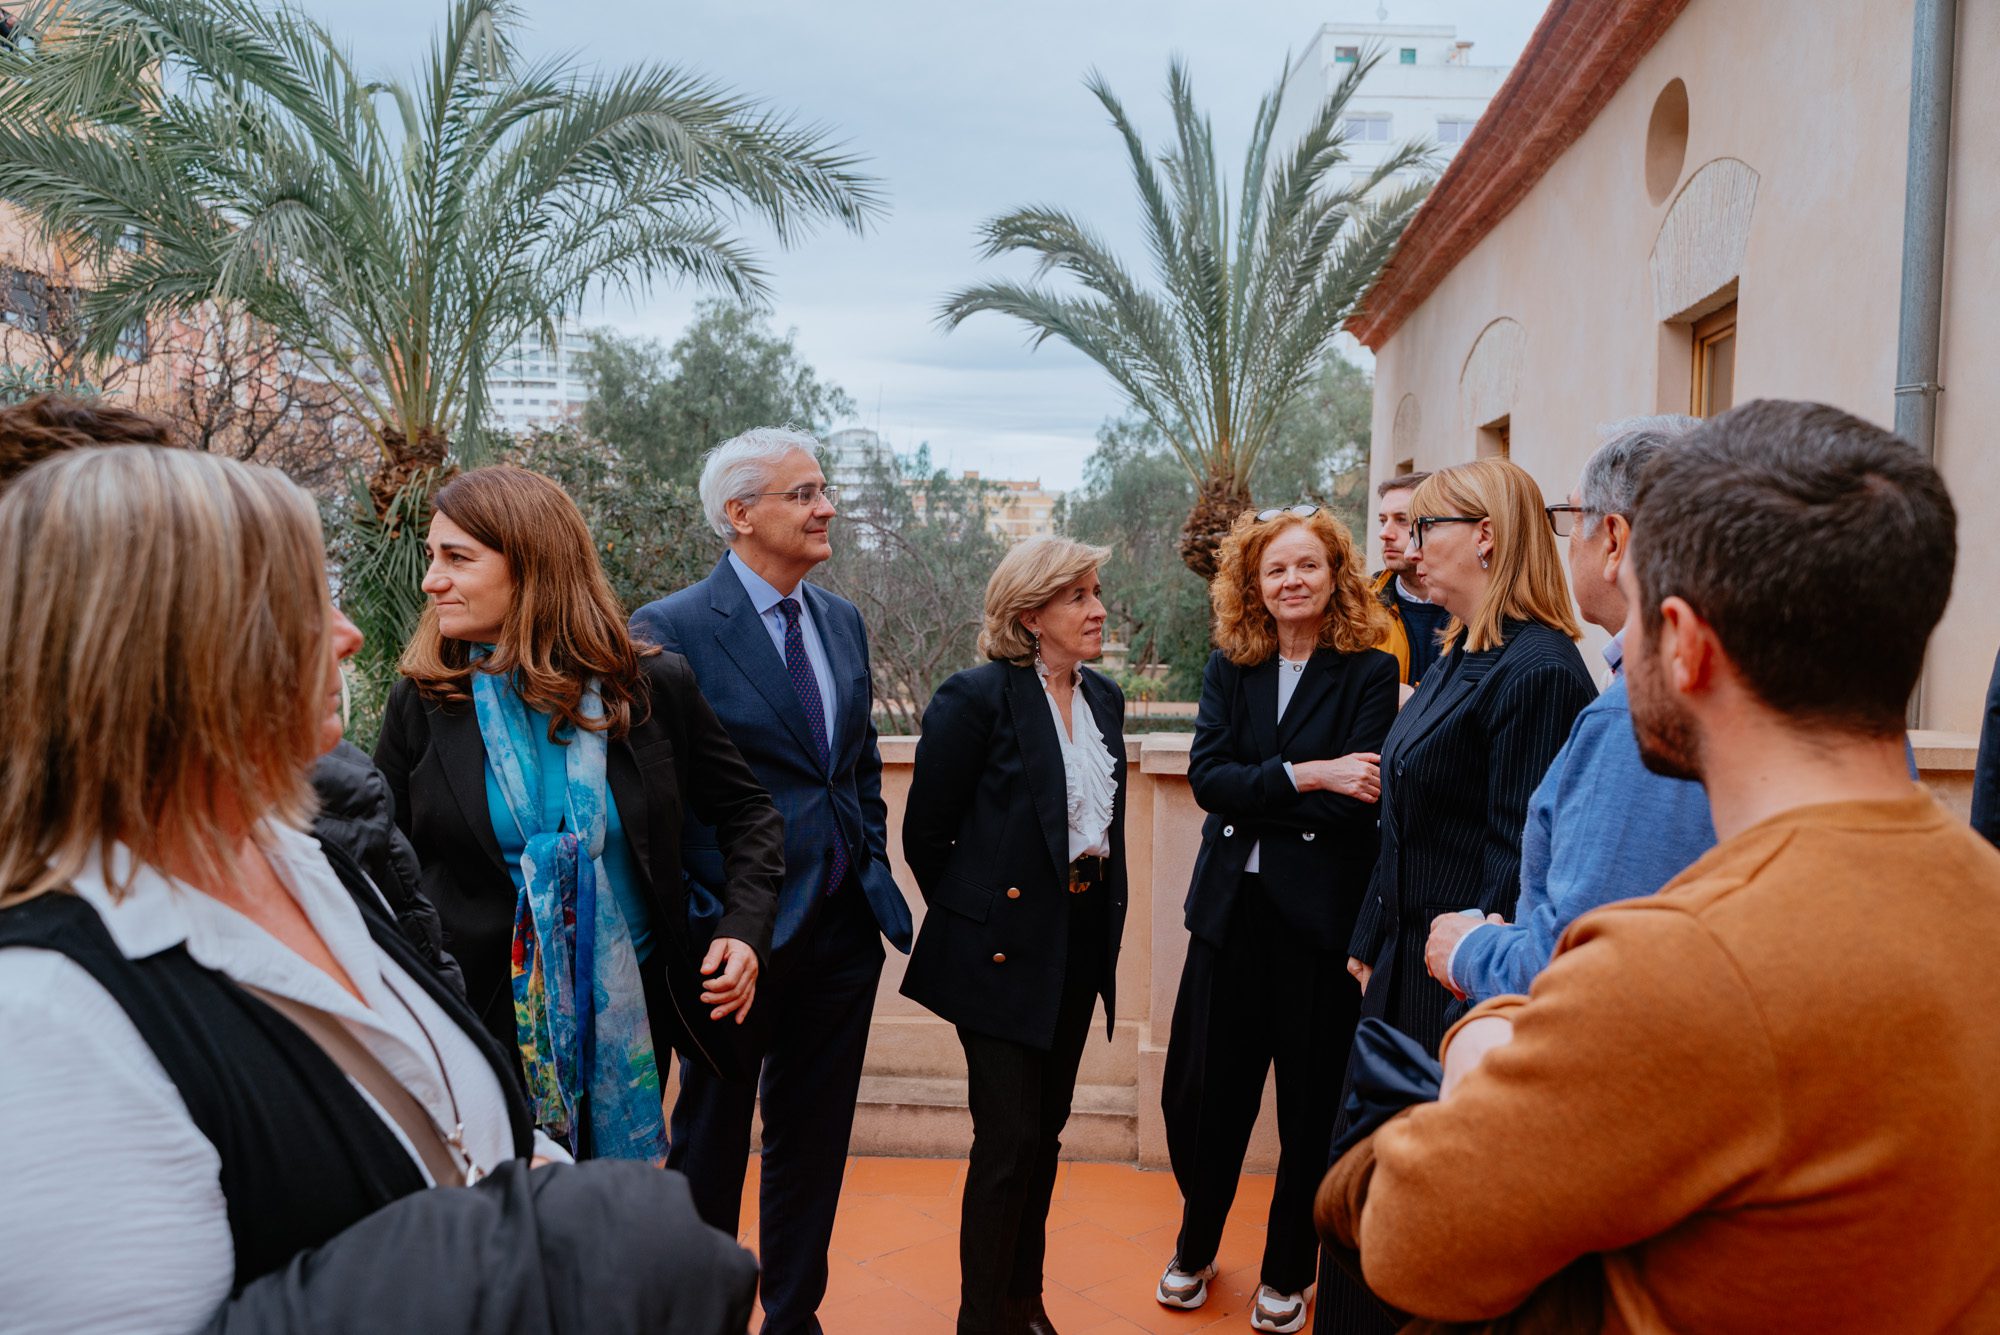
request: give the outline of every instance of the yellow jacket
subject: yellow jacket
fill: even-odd
[[[1371,587],[1378,599],[1390,612],[1390,628],[1387,637],[1380,648],[1394,656],[1398,663],[1400,683],[1410,685],[1410,649],[1407,629],[1403,622],[1399,603],[1390,587],[1395,572],[1385,570],[1376,576]]]

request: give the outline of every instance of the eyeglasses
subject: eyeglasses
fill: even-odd
[[[1302,503],[1286,507],[1277,507],[1260,510],[1254,515],[1257,523],[1269,522],[1281,516],[1288,515],[1300,518],[1308,518],[1319,512],[1321,507],[1315,504]]]
[[[1410,551],[1420,550],[1423,545],[1429,528],[1438,524],[1480,523],[1482,517],[1462,516],[1424,516],[1413,520],[1411,526]]]
[[[1560,537],[1567,537],[1572,534],[1580,517],[1590,512],[1585,507],[1565,503],[1546,505],[1545,511],[1553,533]]]
[[[822,497],[830,504],[837,504],[839,488],[837,484],[805,484],[793,489],[750,494],[749,499],[776,496],[786,497],[802,508],[811,508],[816,506]]]

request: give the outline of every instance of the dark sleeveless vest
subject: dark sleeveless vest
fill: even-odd
[[[196,963],[182,945],[139,960],[125,959],[94,907],[71,893],[46,893],[0,913],[0,947],[33,947],[57,951],[84,968],[118,1002],[175,1084],[197,1128],[217,1150],[235,1257],[235,1292],[385,1205],[424,1187],[423,1176],[407,1150],[331,1058],[289,1020],[222,974]],[[405,940],[362,870],[338,847],[322,845],[330,863],[359,906],[374,943],[410,976],[476,1045],[500,1082],[518,1156],[532,1152],[532,1126],[516,1066],[467,1006]]]

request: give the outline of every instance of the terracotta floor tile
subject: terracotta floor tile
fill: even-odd
[[[1088,1330],[1115,1318],[1115,1314],[1077,1293],[1057,1283],[1047,1282],[1044,1287],[1043,1302],[1052,1324],[1062,1332]]]
[[[889,1281],[875,1275],[851,1259],[830,1251],[828,1258],[828,1290],[821,1306],[830,1306],[869,1294],[888,1285]]]
[[[954,1232],[871,1259],[862,1268],[870,1276],[898,1287],[940,1311],[955,1312],[958,1300],[960,1272],[958,1234]]]
[[[1080,1335],[1148,1335],[1146,1329],[1122,1318],[1117,1318],[1102,1326],[1090,1328],[1080,1333]]]
[[[818,1315],[826,1335],[953,1335],[954,1320],[896,1288],[886,1286],[876,1292],[821,1309]]]
[[[1161,1226],[1162,1210],[1156,1201],[1128,1199],[1071,1199],[1064,1202],[1065,1208],[1080,1217],[1126,1237],[1133,1237],[1154,1231]],[[1169,1219],[1169,1228],[1176,1228],[1180,1210],[1180,1202],[1176,1196]],[[1171,1252],[1171,1237],[1167,1246]],[[1162,1265],[1167,1258],[1162,1256]]]
[[[965,1161],[858,1157],[850,1160],[844,1177],[843,1194],[949,1197],[961,1188],[965,1170]]]
[[[1219,1303],[1213,1290],[1208,1304],[1192,1312],[1162,1307],[1154,1298],[1157,1279],[1156,1275],[1149,1281],[1132,1282],[1132,1277],[1106,1283],[1085,1291],[1083,1296],[1153,1335],[1185,1335],[1215,1324],[1219,1318],[1231,1315],[1230,1310]]]
[[[1065,1163],[1061,1167],[1050,1212],[1045,1303],[1057,1328],[1069,1335],[1192,1335],[1196,1332],[1242,1329],[1257,1283],[1271,1178],[1245,1177],[1227,1223],[1208,1304],[1192,1314],[1160,1309],[1153,1296],[1160,1270],[1172,1254],[1181,1204],[1172,1176],[1116,1165]],[[828,1335],[951,1335],[958,1295],[957,1233],[965,1168],[963,1161],[857,1158],[849,1161],[829,1262],[829,1290],[819,1316]],[[754,1250],[757,1245],[759,1161],[753,1156],[746,1175],[741,1240]]]
[[[833,1245],[864,1262],[953,1232],[950,1224],[914,1209],[892,1197],[862,1196],[842,1200],[836,1220],[833,1237]]]
[[[1172,1175],[1164,1172],[1153,1173],[1137,1171],[1127,1165],[1087,1163],[1069,1163],[1057,1184],[1055,1199],[1068,1203],[1084,1201],[1121,1201],[1150,1203],[1170,1215],[1178,1213],[1181,1202],[1178,1186]]]
[[[1159,1261],[1128,1238],[1087,1220],[1050,1233],[1044,1270],[1047,1277],[1088,1297],[1092,1286],[1155,1272]]]

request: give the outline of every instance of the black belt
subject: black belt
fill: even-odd
[[[1072,894],[1084,893],[1094,886],[1102,883],[1106,877],[1106,859],[1098,855],[1084,855],[1073,861],[1068,868],[1068,891]]]

